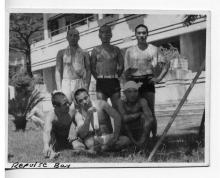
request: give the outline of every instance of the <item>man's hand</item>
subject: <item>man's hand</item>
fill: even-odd
[[[43,153],[44,151],[44,157],[46,158],[53,159],[58,157],[60,153],[58,152],[57,154],[54,150],[53,152],[53,149],[48,146],[45,147]]]
[[[93,106],[89,108],[87,114],[88,114],[88,118],[90,118],[91,119],[94,112],[97,112],[97,109]]]
[[[88,111],[88,112],[92,113],[97,111],[97,109],[93,106],[89,108]]]
[[[136,68],[130,68],[125,71],[125,76],[128,80],[132,78],[132,74],[136,72],[138,69]]]
[[[44,155],[45,158],[49,158],[53,150],[48,146],[45,146],[43,151]]]
[[[104,136],[103,135],[104,139],[104,145],[109,146],[107,147],[114,145],[118,138],[116,135],[112,134]]]
[[[154,84],[156,84],[160,82],[160,79],[154,77],[150,79],[150,82]]]
[[[68,139],[69,142],[71,143],[76,140],[79,139],[74,135],[76,134],[69,134]]]

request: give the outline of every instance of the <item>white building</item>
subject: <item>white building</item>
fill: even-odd
[[[152,43],[158,46],[168,47],[168,43],[170,43],[177,48],[181,55],[186,58],[174,59],[171,68],[169,72],[161,84],[156,85],[156,104],[177,103],[182,97],[186,90],[199,68],[201,64],[206,58],[206,32],[207,22],[205,16],[201,16],[190,25],[186,27],[183,23],[184,19],[184,15],[166,14],[167,15],[147,14],[80,14],[44,14],[44,40],[33,44],[31,49],[32,69],[35,73],[39,73],[43,75],[45,85],[42,90],[44,90],[46,96],[44,109],[47,110],[46,106],[51,107],[46,104],[50,104],[50,95],[49,93],[56,89],[55,76],[56,55],[59,50],[67,47],[66,32],[71,25],[76,27],[80,33],[80,38],[79,45],[84,49],[90,52],[93,48],[101,43],[98,36],[98,31],[100,26],[107,23],[111,26],[113,35],[111,43],[119,47],[124,55],[126,49],[132,45],[136,44],[134,33],[135,27],[140,24],[144,24],[148,26],[149,32],[148,42]],[[187,103],[205,103],[205,73],[204,70],[188,98]],[[94,79],[91,85],[94,86]]]

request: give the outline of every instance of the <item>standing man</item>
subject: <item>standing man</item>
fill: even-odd
[[[89,96],[88,91],[82,88],[77,90],[74,95],[76,103],[79,105],[79,109],[75,116],[75,120],[77,127],[77,136],[83,140],[88,149],[96,151],[95,147],[97,147],[98,142],[102,151],[106,151],[110,149],[120,149],[128,145],[130,142],[129,138],[125,136],[120,136],[121,122],[121,118],[118,112],[105,101],[103,100],[96,100],[92,102]],[[112,125],[111,119],[113,119],[113,123]]]
[[[144,145],[149,137],[150,130],[152,126],[153,118],[151,111],[146,100],[145,99],[140,97],[138,91],[139,87],[137,83],[133,81],[129,81],[125,83],[123,91],[125,96],[125,100],[121,100],[121,102],[119,106],[119,111],[122,117],[122,127],[127,135],[128,135],[130,139],[135,145],[140,146]]]
[[[110,26],[105,25],[99,28],[99,39],[100,37],[102,43],[101,45],[96,47],[92,50],[91,57],[91,71],[93,75],[96,80],[96,86],[97,98],[99,99],[106,100],[110,98],[113,108],[117,108],[117,104],[120,98],[120,85],[119,78],[121,75],[123,71],[124,67],[124,60],[119,48],[110,44],[110,41],[112,37],[112,32]]]
[[[69,101],[72,101],[72,98],[71,93],[79,88],[85,87],[88,91],[89,88],[91,76],[90,65],[90,61],[89,54],[80,48],[78,44],[79,38],[79,34],[78,30],[74,29],[70,29],[67,33],[67,37],[66,38],[69,44],[69,46],[65,49],[60,50],[57,55],[56,60],[56,67],[55,76],[56,80],[57,90],[63,91],[64,93],[67,97]]]
[[[141,81],[142,85],[139,89],[140,95],[144,97],[146,99],[151,110],[154,118],[154,124],[153,122],[152,132],[153,138],[156,138],[157,132],[157,123],[155,115],[154,107],[155,103],[155,84],[160,82],[163,78],[167,72],[169,68],[169,63],[162,54],[160,50],[157,47],[147,43],[148,29],[146,25],[140,24],[135,29],[135,34],[137,41],[137,45],[131,47],[127,49],[125,56],[125,75],[127,80],[132,80],[138,83]],[[162,66],[162,70],[159,76],[157,77],[154,76],[154,69],[159,62]]]

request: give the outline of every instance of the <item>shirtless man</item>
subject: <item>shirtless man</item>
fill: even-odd
[[[92,50],[91,57],[91,71],[93,75],[96,80],[96,86],[97,98],[99,99],[106,100],[110,98],[113,108],[117,108],[117,102],[119,101],[120,97],[120,84],[119,80],[118,80],[122,73],[124,68],[124,64],[123,57],[121,53],[119,48],[110,44],[110,41],[112,37],[112,32],[110,26],[105,25],[99,28],[99,39],[100,37],[102,43],[101,45],[96,47]]]
[[[97,100],[92,102],[87,91],[83,88],[76,91],[74,95],[76,101],[79,106],[79,110],[75,116],[75,119],[77,127],[77,131],[78,135],[84,142],[88,149],[97,148],[98,145],[100,145],[102,151],[106,151],[110,149],[119,149],[128,145],[130,142],[129,138],[125,136],[119,136],[121,124],[121,118],[118,112],[113,108],[104,100]],[[113,124],[112,126],[111,117],[113,120]],[[98,150],[93,149],[97,152]]]
[[[137,41],[138,44],[127,49],[125,56],[125,74],[127,81],[132,80],[138,83],[141,81],[142,85],[139,89],[140,95],[146,99],[151,110],[153,115],[154,121],[152,129],[152,133],[154,139],[155,138],[157,134],[157,122],[156,120],[154,108],[155,104],[155,84],[160,82],[163,78],[167,72],[169,68],[169,63],[162,54],[160,50],[157,47],[147,43],[148,29],[145,25],[141,24],[135,28],[135,33]],[[154,69],[159,62],[162,66],[162,70],[159,76],[157,77],[154,76]]]
[[[44,127],[43,135],[44,151],[45,157],[53,158],[56,154],[56,152],[62,149],[67,148],[71,148],[75,150],[84,150],[85,148],[84,144],[77,140],[76,133],[74,133],[75,130],[74,125],[75,127],[73,116],[75,115],[75,111],[74,106],[70,105],[68,100],[66,96],[61,92],[57,92],[53,94],[52,95],[52,103],[54,107],[54,110],[50,111],[46,117]],[[70,130],[72,131],[70,134]]]
[[[57,88],[57,90],[64,92],[70,102],[72,101],[72,98],[71,93],[79,88],[85,87],[88,91],[89,88],[91,76],[90,63],[90,59],[89,54],[80,48],[78,44],[79,38],[79,34],[78,30],[74,29],[70,29],[67,33],[67,37],[66,38],[69,44],[69,46],[65,49],[60,50],[57,55],[56,60],[56,67],[55,76]]]
[[[153,118],[151,111],[148,106],[147,102],[144,98],[140,98],[138,92],[139,86],[134,81],[130,81],[125,83],[123,91],[126,98],[125,100],[121,100],[121,102],[119,106],[119,111],[123,119],[123,124],[125,131],[133,143],[138,146],[142,146],[146,142],[148,137],[149,137],[150,130],[152,126]]]

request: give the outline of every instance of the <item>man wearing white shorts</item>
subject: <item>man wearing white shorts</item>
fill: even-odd
[[[69,46],[65,49],[60,50],[57,55],[56,60],[56,67],[55,76],[56,80],[57,90],[61,90],[67,97],[70,102],[73,102],[72,98],[71,93],[76,90],[80,88],[86,88],[88,91],[89,87],[91,78],[90,65],[90,61],[89,54],[85,51],[80,48],[78,44],[79,38],[79,34],[78,30],[74,29],[70,29],[67,33],[67,37],[66,38],[69,44]]]
[[[76,103],[79,105],[79,110],[75,116],[75,120],[77,127],[77,133],[79,138],[82,139],[87,148],[88,149],[96,151],[100,150],[103,151],[107,151],[113,149],[120,149],[130,144],[129,138],[125,136],[120,136],[121,120],[119,113],[104,100],[98,100],[91,102],[88,92],[83,88],[76,91],[74,95]],[[113,123],[112,125],[111,119],[113,119]]]

